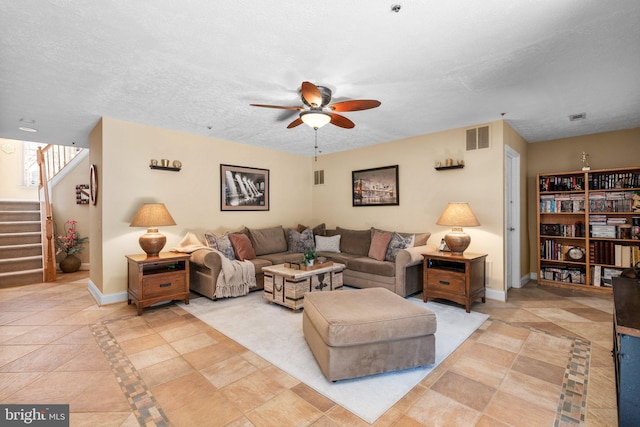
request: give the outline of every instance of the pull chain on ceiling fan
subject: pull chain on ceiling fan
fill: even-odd
[[[252,106],[299,111],[299,116],[286,127],[290,129],[304,123],[317,130],[319,128],[329,123],[339,127],[350,129],[356,126],[351,120],[344,116],[336,113],[365,110],[375,108],[381,105],[381,102],[376,100],[349,100],[330,104],[332,95],[331,90],[323,86],[317,86],[312,83],[304,81],[301,86],[301,99],[304,106],[283,106],[263,104],[249,104]]]

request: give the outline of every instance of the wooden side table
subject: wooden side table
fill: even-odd
[[[465,305],[466,313],[470,312],[471,303],[480,298],[485,303],[485,285],[486,273],[485,260],[488,254],[468,253],[461,255],[455,255],[449,252],[438,252],[434,253],[423,254],[424,259],[423,280],[423,299],[425,303],[430,298],[442,298]]]
[[[189,304],[189,254],[173,252],[162,252],[156,257],[149,257],[145,254],[127,255],[128,265],[128,304],[135,302],[138,309],[138,315],[142,315],[142,309],[156,303],[171,300],[184,300],[185,304]]]

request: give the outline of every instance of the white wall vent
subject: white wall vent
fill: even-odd
[[[479,149],[484,149],[490,147],[490,140],[489,125],[475,128],[467,129],[466,132],[466,150],[469,151]]]
[[[324,184],[324,170],[316,170],[318,171],[314,171],[314,185],[317,185]]]

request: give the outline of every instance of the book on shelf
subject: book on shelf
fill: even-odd
[[[601,173],[590,173],[588,179],[588,185],[590,190],[628,188],[640,188],[640,173],[630,172],[624,172]]]

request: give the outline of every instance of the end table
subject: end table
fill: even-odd
[[[430,298],[442,298],[465,305],[466,313],[470,312],[471,303],[480,298],[483,303],[485,302],[485,287],[486,273],[485,260],[488,254],[470,253],[463,253],[463,255],[455,255],[449,252],[440,252],[423,254],[424,259],[423,272],[423,299],[425,303]]]
[[[128,305],[135,301],[138,311],[138,315],[142,315],[142,309],[156,303],[169,300],[184,300],[185,304],[189,304],[189,263],[190,255],[176,252],[162,252],[156,257],[149,257],[145,254],[127,255],[128,265]]]

